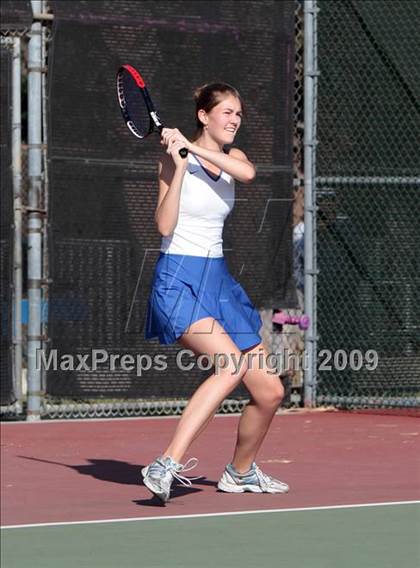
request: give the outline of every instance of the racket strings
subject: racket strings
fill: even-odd
[[[120,102],[124,107],[127,123],[127,125],[134,134],[139,137],[145,137],[152,131],[152,122],[147,105],[141,90],[128,72],[122,72],[118,89]]]

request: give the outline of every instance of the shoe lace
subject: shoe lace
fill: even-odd
[[[197,458],[193,457],[188,460],[185,464],[176,464],[170,463],[167,465],[167,469],[172,475],[175,478],[184,486],[190,486],[192,485],[191,481],[199,479],[203,476],[191,477],[186,477],[179,474],[182,472],[186,472],[191,470],[197,466],[198,462]]]
[[[276,485],[276,483],[278,483],[282,485],[287,486],[287,484],[279,480],[277,480],[273,478],[261,471],[261,470],[256,464],[255,467],[255,472],[259,480],[268,487],[271,485]]]
[[[268,475],[261,471],[261,470],[256,464],[255,468],[255,472],[257,476],[260,481],[268,486],[272,483],[272,478]]]

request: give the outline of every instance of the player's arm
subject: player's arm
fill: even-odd
[[[173,231],[178,221],[180,197],[183,178],[187,167],[187,160],[178,161],[176,165],[171,156],[167,154],[163,154],[158,164],[158,176],[159,188],[158,201],[155,213],[155,222],[159,233],[163,236],[169,236]],[[178,147],[173,150],[178,152]]]
[[[178,141],[181,145],[188,149],[188,151],[207,160],[230,175],[238,181],[245,184],[253,182],[256,176],[256,171],[254,165],[248,159],[244,152],[236,148],[232,148],[228,154],[218,151],[206,149],[191,142],[177,129],[171,129],[165,128],[162,132],[162,138],[166,144],[170,144],[174,140]]]
[[[179,203],[183,177],[185,173],[180,166],[177,168],[170,157],[166,154],[159,160],[158,167],[158,182],[159,188],[158,201],[155,213],[155,222],[159,233],[163,236],[169,236],[173,231],[177,223],[179,212]]]
[[[198,156],[212,163],[230,175],[238,181],[245,184],[248,184],[253,182],[256,176],[256,170],[251,161],[249,161],[245,153],[237,148],[232,148],[228,154],[221,152],[203,148],[194,144],[190,144],[189,150]]]

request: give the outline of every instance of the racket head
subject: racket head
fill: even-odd
[[[123,118],[132,134],[141,139],[149,135],[154,129],[155,124],[151,114],[154,110],[148,94],[145,83],[139,72],[133,67],[129,65],[123,65],[118,69],[116,81],[118,101]]]

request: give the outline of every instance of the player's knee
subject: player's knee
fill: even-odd
[[[249,368],[245,357],[239,351],[238,353],[226,354],[215,360],[215,370],[216,374],[226,380],[238,385]]]
[[[279,380],[274,383],[271,393],[272,402],[273,406],[277,406],[276,407],[280,405],[284,397],[284,389],[283,385],[280,380]]]
[[[255,397],[258,404],[272,410],[273,408],[277,409],[280,405],[284,397],[284,388],[280,380],[276,380],[271,382],[271,384],[265,384],[263,389],[261,391],[260,396]]]

